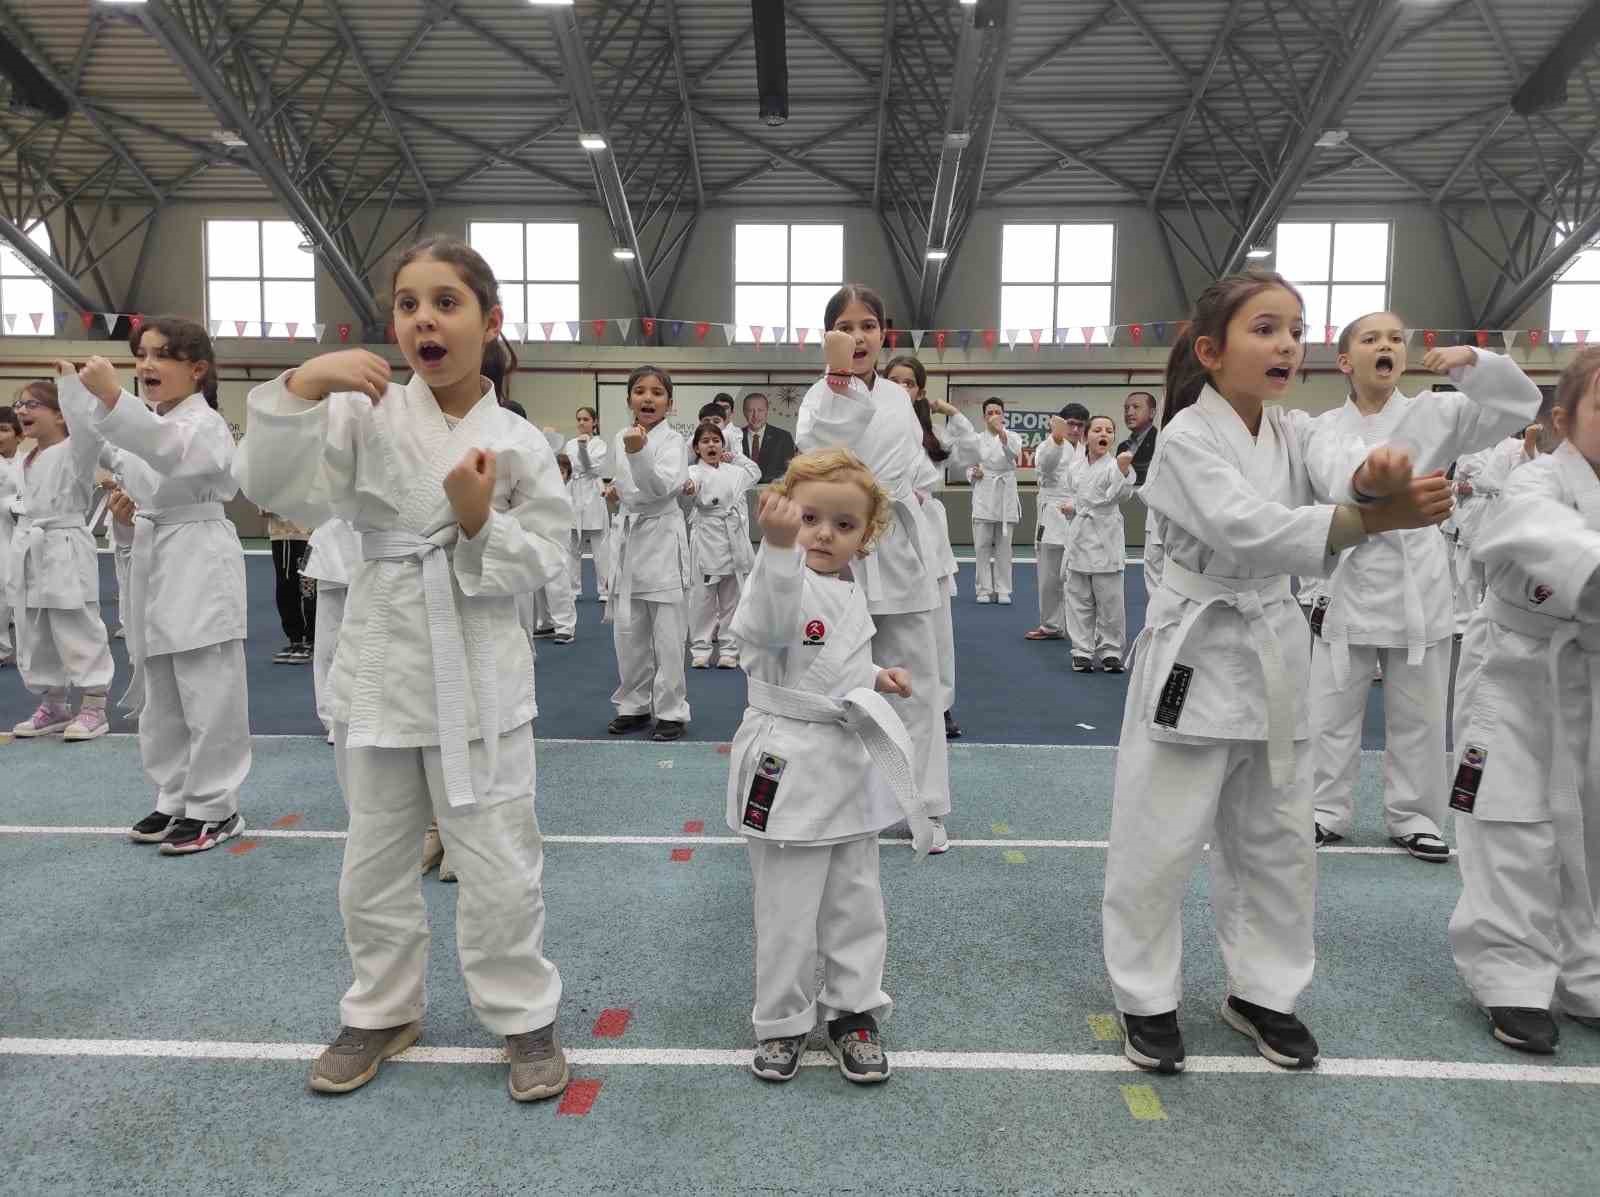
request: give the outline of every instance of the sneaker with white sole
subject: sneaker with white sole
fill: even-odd
[[[1117,1018],[1124,1031],[1124,1056],[1142,1069],[1168,1074],[1174,1074],[1183,1071],[1185,1066],[1185,1050],[1176,1010],[1159,1014],[1142,1016],[1117,1012]]]
[[[1425,833],[1418,833],[1400,837],[1391,837],[1391,841],[1402,848],[1414,858],[1431,863],[1443,863],[1449,860],[1450,850],[1446,842],[1436,835]]]
[[[292,664],[297,662],[297,655],[298,645],[291,642],[276,652],[272,658],[273,663],[286,664]]]
[[[374,1078],[381,1063],[414,1045],[420,1037],[420,1020],[394,1027],[373,1029],[344,1026],[335,1040],[315,1061],[309,1077],[309,1086],[315,1092],[342,1094],[364,1086]]]
[[[691,668],[698,669],[708,669],[710,666],[710,659],[709,655],[696,655],[691,658]]]
[[[755,1076],[769,1081],[787,1082],[797,1075],[806,1042],[806,1035],[763,1039],[757,1047],[751,1062],[751,1071]]]
[[[1319,1047],[1312,1033],[1297,1017],[1260,1006],[1231,995],[1222,1004],[1221,1013],[1228,1025],[1253,1040],[1259,1053],[1271,1062],[1287,1069],[1307,1069],[1315,1066],[1319,1059]]]
[[[947,830],[942,816],[931,816],[929,822],[934,826],[933,839],[928,851],[930,855],[937,855],[947,853],[950,848],[950,842]]]
[[[567,1061],[556,1034],[556,1025],[553,1021],[548,1026],[517,1035],[506,1036],[507,1053],[510,1061],[508,1088],[513,1099],[520,1102],[543,1100],[561,1094],[568,1085],[570,1074]]]
[[[848,1015],[829,1021],[827,1031],[827,1047],[846,1079],[859,1084],[878,1083],[888,1079],[891,1071],[887,1056],[882,1049],[876,1022],[870,1013]]]
[[[163,855],[193,854],[206,851],[229,839],[235,838],[243,832],[245,826],[240,815],[236,813],[226,819],[218,821],[204,821],[185,817],[179,819],[166,840],[161,844],[160,851]]]
[[[83,707],[78,714],[64,729],[62,735],[63,740],[69,742],[79,742],[95,739],[108,734],[109,723],[104,707]]]
[[[997,603],[1000,605],[1012,605],[1012,597],[1008,594],[998,596]]]
[[[1549,1010],[1535,1008],[1512,1007],[1490,1007],[1483,1010],[1491,1024],[1494,1037],[1508,1046],[1524,1052],[1549,1055],[1556,1052],[1559,1041],[1559,1029]]]
[[[130,840],[140,843],[157,843],[165,841],[172,833],[180,817],[175,815],[167,815],[156,809],[132,826],[129,832]]]
[[[990,604],[993,600],[991,595],[985,594],[981,594],[975,597],[975,602],[979,604]]]
[[[56,734],[65,730],[73,722],[71,712],[63,706],[43,701],[29,719],[15,725],[12,731],[17,738],[32,738]]]

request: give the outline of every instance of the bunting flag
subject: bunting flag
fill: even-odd
[[[552,340],[555,328],[555,322],[541,322],[539,326],[542,332],[544,341],[548,343]]]
[[[1586,329],[1578,329],[1576,333],[1577,344],[1581,347],[1586,346],[1589,336],[1590,330]]]
[[[350,339],[352,328],[351,324],[342,322],[337,325],[338,336],[341,343],[348,343]]]
[[[581,321],[566,321],[565,325],[569,335],[569,339],[575,343],[579,342],[581,331]]]
[[[633,318],[618,318],[617,323],[621,332],[621,338],[625,343],[630,336],[632,327],[635,322]]]
[[[751,330],[757,350],[761,349],[762,340],[764,331],[764,326],[758,325],[750,325]]]
[[[963,352],[969,351],[973,333],[971,329],[963,329],[958,331],[957,336],[958,342],[960,347]]]
[[[249,322],[241,320],[236,320],[233,322],[236,336],[243,337]]]
[[[1336,333],[1336,327],[1330,324],[1325,326],[1324,335],[1324,345],[1333,345]]]
[[[15,323],[17,317],[15,313],[6,313],[4,317],[5,323],[8,332],[14,331]]]
[[[1424,347],[1428,349],[1435,348],[1437,341],[1437,331],[1430,329],[1423,332],[1423,339]]]
[[[385,331],[385,343],[393,343],[397,341],[397,336],[394,322],[390,321],[386,326]]]
[[[675,320],[670,323],[671,335],[676,339],[681,337],[684,327],[684,321]]]
[[[942,354],[945,348],[948,334],[946,330],[941,329],[934,331],[935,348]]]
[[[108,334],[114,332],[118,321],[120,317],[119,313],[109,312],[100,313],[105,323]]]
[[[726,342],[729,346],[735,343],[737,329],[737,325],[725,323],[720,326],[724,332]]]
[[[1080,331],[1083,335],[1084,344],[1088,345],[1093,343],[1095,338],[1096,330],[1094,326],[1083,326]]]
[[[1005,330],[1005,337],[1009,348],[1013,350],[1020,334],[1020,330],[1015,328],[1009,328]]]
[[[1543,337],[1543,330],[1535,328],[1528,330],[1528,334],[1530,347],[1536,347],[1540,344]]]
[[[129,317],[130,333],[134,335],[138,334],[145,321],[143,314],[135,313]]]
[[[1036,353],[1039,351],[1041,339],[1044,331],[1043,329],[1036,328],[1030,330],[1033,348]]]
[[[91,332],[95,318],[95,314],[91,312],[85,311],[79,313],[83,328],[85,332]]]
[[[991,351],[995,350],[997,339],[997,330],[991,328],[982,330],[982,337],[985,348]]]
[[[1411,346],[1417,330],[1412,328],[1405,328],[1403,331],[1404,342],[1408,350]]]
[[[777,326],[771,329],[772,337],[772,344],[776,347],[782,344],[788,330],[782,326]]]
[[[697,340],[703,342],[708,334],[711,327],[710,323],[706,322],[698,322],[695,327],[695,331]]]
[[[326,327],[326,323],[318,323],[313,325],[316,340],[320,342],[322,340]]]
[[[643,336],[647,338],[653,338],[656,334],[657,321],[653,318],[647,317],[641,318],[641,324]]]
[[[1502,330],[1501,335],[1505,348],[1509,350],[1514,346],[1518,334],[1518,330]]]
[[[209,323],[209,332],[212,337],[220,336],[223,323],[221,320],[211,320]]]
[[[1168,326],[1167,322],[1159,322],[1153,322],[1151,327],[1158,344],[1165,345],[1167,341]]]
[[[1070,330],[1064,327],[1059,327],[1054,330],[1054,344],[1065,345],[1069,342],[1070,336]]]
[[[920,350],[926,335],[926,330],[916,329],[910,333],[914,350]]]
[[[298,322],[290,322],[285,325],[288,337],[294,340],[297,336],[297,331],[299,326]]]
[[[603,341],[605,333],[606,319],[593,319],[591,323],[594,339],[597,341]]]
[[[798,344],[800,348],[805,348],[809,334],[811,330],[807,327],[799,327],[797,331]]]
[[[1142,346],[1144,333],[1144,328],[1142,324],[1135,323],[1128,327],[1133,343],[1136,347]]]
[[[1489,339],[1489,331],[1480,329],[1474,333],[1478,348],[1487,348]]]
[[[1558,346],[1562,344],[1564,339],[1567,334],[1564,330],[1556,330],[1552,329],[1550,333],[1550,343],[1554,346]]]
[[[887,342],[890,349],[898,349],[900,330],[890,328],[887,332]]]

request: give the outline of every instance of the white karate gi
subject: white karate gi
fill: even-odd
[[[713,468],[698,462],[688,468],[688,477],[698,487],[694,496],[687,499],[691,571],[689,594],[689,646],[693,658],[710,658],[714,647],[720,659],[738,661],[739,645],[730,625],[739,600],[741,580],[751,569],[754,553],[745,527],[746,495],[758,482],[761,474],[757,464],[741,454]]]
[[[926,825],[914,797],[909,735],[886,702],[872,692],[878,670],[871,657],[873,622],[860,586],[805,569],[803,550],[762,547],[734,620],[749,681],[749,702],[731,747],[726,817],[729,828],[747,839],[753,876],[756,947],[756,997],[752,1014],[757,1039],[802,1035],[829,1019],[864,1011],[885,1018],[893,1005],[881,986],[887,942],[879,875],[878,833],[909,813]],[[879,719],[858,735],[844,720]],[[821,992],[814,989],[818,955],[824,966]]]
[[[1311,705],[1316,822],[1334,834],[1349,835],[1352,825],[1362,723],[1375,669],[1383,668],[1385,717],[1384,794],[1386,835],[1399,838],[1415,834],[1440,835],[1446,807],[1446,728],[1454,621],[1448,547],[1435,527],[1385,532],[1347,551],[1317,597],[1312,623],[1321,628],[1312,645]],[[1353,401],[1316,418],[1319,428],[1360,437],[1369,447],[1399,441],[1412,447],[1416,474],[1444,468],[1462,453],[1486,447],[1533,420],[1542,399],[1539,390],[1510,359],[1479,349],[1477,363],[1451,373],[1459,392],[1427,392],[1410,399],[1396,390],[1380,412],[1364,417]]]
[[[972,483],[972,506],[975,558],[975,590],[980,599],[991,597],[1009,598],[1012,587],[1012,550],[1013,530],[1021,518],[1016,471],[1022,448],[1021,436],[1006,429],[997,437],[986,426],[977,436],[979,465],[983,476]],[[974,469],[969,467],[968,476],[973,477]]]
[[[959,567],[952,545],[947,507],[935,493],[918,491],[923,496],[922,512],[933,528],[939,553],[938,579],[941,603],[936,630],[942,710],[949,713],[955,705],[956,665],[951,600],[958,594],[957,579]],[[977,434],[968,418],[958,411],[948,416],[943,427],[933,426],[935,437],[950,455],[946,460],[966,467],[977,460]],[[934,462],[934,471],[942,477],[943,470]]]
[[[60,402],[79,428],[122,451],[116,474],[136,504],[131,565],[123,615],[133,679],[124,703],[139,714],[139,743],[144,770],[157,789],[156,809],[164,814],[211,822],[227,819],[238,811],[238,791],[250,771],[251,753],[244,646],[247,634],[244,554],[237,534],[222,505],[238,493],[230,470],[236,447],[227,422],[196,392],[158,414],[125,390],[109,411],[73,376],[58,379]]]
[[[1066,626],[1074,655],[1091,657],[1097,664],[1108,657],[1122,658],[1126,627],[1123,583],[1126,531],[1120,504],[1134,493],[1134,474],[1122,472],[1113,453],[1108,452],[1092,463],[1086,459],[1072,472],[1074,514],[1068,522],[1063,560]]]
[[[16,519],[22,509],[19,469],[21,456],[20,451],[13,459],[0,458],[0,662],[8,661],[13,655],[12,618],[9,590],[11,545]]]
[[[316,581],[317,597],[313,666],[314,695],[318,717],[331,732],[334,723],[329,705],[328,680],[342,627],[351,582],[361,563],[360,535],[347,520],[334,516],[316,527],[309,538],[307,557],[301,569],[301,576]]]
[[[1143,552],[1143,572],[1147,596],[1154,593],[1161,586],[1165,556],[1165,551],[1159,519],[1147,509],[1145,540]]]
[[[610,574],[608,539],[609,513],[604,494],[604,479],[611,473],[606,442],[600,436],[591,436],[585,443],[575,437],[567,441],[562,451],[571,463],[571,476],[567,486],[574,514],[571,542],[571,588],[574,599],[582,594],[581,557],[586,547],[593,556],[598,594],[607,597]]]
[[[1208,842],[1217,931],[1233,995],[1287,1014],[1312,977],[1316,858],[1313,833],[1305,693],[1309,665],[1308,630],[1290,592],[1288,574],[1324,575],[1336,562],[1325,550],[1335,508],[1311,505],[1313,477],[1324,491],[1353,476],[1366,452],[1355,439],[1313,433],[1303,412],[1267,407],[1255,438],[1225,400],[1207,385],[1198,400],[1164,427],[1142,491],[1146,504],[1163,518],[1168,555],[1162,588],[1151,596],[1145,628],[1139,637],[1121,734],[1103,907],[1104,952],[1119,1011],[1148,1016],[1175,1010],[1181,999],[1181,908],[1194,866]]]
[[[1463,640],[1455,715],[1456,772],[1453,790],[1463,889],[1448,928],[1456,967],[1476,1002],[1483,1007],[1514,1006],[1600,1016],[1600,657],[1600,478],[1570,442],[1557,450],[1517,469],[1480,530],[1473,554],[1488,570],[1488,591]]]
[[[1048,434],[1036,448],[1035,459],[1038,482],[1036,543],[1040,618],[1040,627],[1055,635],[1065,635],[1066,629],[1063,555],[1067,542],[1068,520],[1060,510],[1060,504],[1073,496],[1073,472],[1085,462],[1086,450],[1082,443],[1075,445],[1066,440],[1059,444]]]
[[[1450,542],[1456,634],[1463,635],[1472,614],[1483,599],[1486,586],[1485,572],[1481,563],[1474,560],[1471,551],[1475,537],[1499,496],[1511,471],[1526,461],[1522,437],[1514,435],[1487,449],[1464,455],[1457,460],[1456,482],[1471,482],[1472,494],[1456,497],[1455,509],[1443,528]]]
[[[461,880],[456,929],[462,969],[473,1006],[485,1026],[498,1035],[519,1034],[551,1023],[560,995],[560,976],[543,956],[542,849],[535,813],[532,656],[514,599],[566,570],[571,511],[551,449],[540,431],[498,404],[493,388],[453,427],[420,377],[403,387],[390,384],[379,403],[350,392],[307,403],[287,391],[281,378],[254,388],[248,399],[248,431],[234,463],[240,485],[249,499],[310,527],[338,513],[362,534],[364,560],[355,574],[328,686],[341,778],[351,817],[339,898],[356,979],[340,1008],[344,1024],[377,1029],[421,1017],[428,934],[416,854],[429,821],[436,818],[447,853]],[[443,478],[473,448],[497,454],[491,516],[475,538],[464,538],[442,487]]]
[[[911,735],[915,747],[918,788],[931,816],[949,813],[948,747],[944,734],[939,658],[939,623],[944,611],[938,579],[940,551],[936,530],[917,494],[931,492],[940,476],[922,448],[920,423],[902,386],[878,375],[870,389],[860,379],[852,379],[843,393],[834,391],[824,378],[813,384],[801,404],[796,441],[801,452],[834,447],[850,448],[866,465],[892,500],[894,522],[867,558],[851,566],[866,596],[876,629],[871,654],[881,667],[904,667],[912,675],[913,697],[890,699]]]
[[[611,597],[605,619],[612,622],[620,685],[611,697],[620,715],[653,714],[656,719],[685,723],[690,719],[684,656],[687,633],[687,592],[690,576],[687,528],[678,499],[687,474],[685,439],[664,420],[649,430],[645,446],[635,454],[625,452],[620,431],[615,439],[613,479],[619,495],[620,528],[613,539]]]

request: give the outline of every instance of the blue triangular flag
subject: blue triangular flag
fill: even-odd
[[[1165,345],[1167,340],[1168,326],[1167,322],[1162,322],[1158,321],[1152,323],[1151,327],[1156,340],[1160,344]]]
[[[971,329],[963,329],[958,331],[957,337],[960,348],[965,352],[969,349],[973,334]]]
[[[675,339],[681,337],[684,326],[684,322],[678,320],[670,321],[670,327],[672,335]]]

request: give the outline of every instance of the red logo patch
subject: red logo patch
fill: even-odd
[[[1533,587],[1531,594],[1531,600],[1534,605],[1541,605],[1553,596],[1553,590],[1550,586],[1543,584],[1538,584]]]
[[[805,627],[804,634],[805,638],[804,643],[808,645],[818,645],[824,643],[826,632],[826,628],[823,622],[819,620],[810,620]]]

